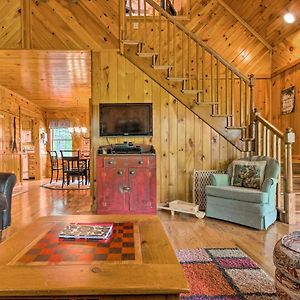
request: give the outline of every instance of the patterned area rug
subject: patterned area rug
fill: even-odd
[[[273,279],[257,266],[254,261],[247,256],[238,248],[207,248],[203,249],[199,249],[177,250],[177,256],[183,268],[184,273],[190,286],[190,294],[181,294],[181,300],[202,300],[206,299],[215,300],[236,300],[240,299],[247,300],[269,300],[278,299],[275,291]]]
[[[90,185],[89,184],[85,185],[80,183],[79,187],[78,188],[78,184],[77,180],[73,182],[70,182],[69,186],[68,184],[67,186],[66,182],[62,188],[62,181],[60,180],[59,179],[56,183],[55,179],[51,184],[49,183],[42,184],[41,187],[42,187],[55,190],[86,190],[90,189]]]

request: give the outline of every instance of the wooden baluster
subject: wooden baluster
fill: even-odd
[[[147,17],[146,19],[147,13],[147,9],[146,0],[144,0],[144,29],[143,27],[144,33],[144,42],[147,46],[148,45],[147,40],[148,35],[147,26]]]
[[[262,146],[261,139],[262,138],[261,133],[262,129],[261,126],[262,126],[260,122],[256,120],[255,121],[256,127],[255,125],[256,132],[255,136],[256,136],[255,146],[256,150],[256,155],[260,156],[262,152],[261,147]]]
[[[244,119],[243,104],[243,100],[242,93],[243,89],[242,88],[243,82],[241,78],[239,80],[239,104],[240,108],[239,106],[240,112],[240,126],[244,126],[245,125],[244,123]]]
[[[138,37],[139,38],[135,39],[141,41],[142,40],[141,27],[141,5],[140,0],[138,0],[137,4],[138,6],[137,13],[138,13],[135,24],[137,24],[138,32]]]
[[[229,99],[229,82],[228,69],[225,65],[225,109],[226,115],[229,115],[230,114]]]
[[[285,134],[285,169],[285,175],[286,181],[284,199],[284,208],[286,212],[285,217],[285,222],[289,224],[295,224],[296,222],[296,203],[295,194],[293,191],[293,183],[292,160],[292,145],[295,141],[295,134],[292,130],[291,128],[287,128]]]
[[[127,28],[128,32],[129,38],[133,39],[132,29],[133,25],[132,14],[132,0],[129,0],[129,28]]]
[[[198,90],[200,90],[200,70],[199,53],[199,46],[196,42],[195,48],[196,46],[196,67],[195,65],[196,71],[196,87],[194,87]]]
[[[232,115],[231,120],[231,126],[234,126],[235,124],[235,76],[233,71],[231,71],[231,111]]]
[[[205,67],[206,55],[205,50],[202,46],[201,48],[202,52],[202,91],[203,89],[202,96],[203,94],[202,99],[203,97],[202,101],[206,100],[205,99],[206,91],[205,92],[206,87],[205,78]]]
[[[167,64],[170,65],[170,22],[171,21],[167,20]]]
[[[273,140],[272,151],[272,157],[278,160],[279,160],[277,156],[277,147],[278,139],[277,135],[273,134],[272,136]]]
[[[216,101],[218,104],[216,108],[216,112],[217,114],[221,114],[222,113],[221,111],[222,105],[219,92],[220,84],[220,76],[219,72],[220,72],[219,60],[217,58],[216,63],[216,91],[215,93],[216,97]]]
[[[157,48],[156,47],[156,24],[155,17],[156,19],[155,14],[155,10],[153,7],[152,12],[152,23],[153,31],[152,29],[153,35],[153,46],[154,52]]]
[[[284,161],[282,165],[281,152],[282,154],[282,140],[279,138],[277,138],[277,159],[279,162],[281,170],[280,171],[278,183],[277,194],[277,207],[279,210],[280,211],[284,211],[284,197],[282,194],[282,186],[284,183],[284,179],[282,183],[282,179],[281,175],[282,173],[281,171],[283,167],[284,163]]]
[[[263,151],[262,155],[264,155],[265,156],[267,152],[267,130],[266,126],[263,126],[262,142],[264,144],[262,145]]]
[[[266,155],[269,156],[270,156],[270,130],[266,128]]]
[[[159,17],[158,15],[159,20],[157,21],[159,21],[159,25],[158,30],[159,30],[158,41],[158,56],[157,61],[158,65],[161,65],[162,63],[162,49],[163,51],[162,43],[163,39],[162,38],[162,28],[161,21],[162,17],[160,11],[159,13]]]
[[[253,74],[252,73],[249,77],[250,83],[249,87],[250,89],[250,132],[249,137],[254,138],[255,138],[255,120],[254,122],[256,112],[254,106],[254,91],[255,79]]]
[[[250,110],[249,103],[249,99],[248,95],[249,97],[248,90],[249,92],[249,87],[247,82],[243,81],[244,87],[245,99],[244,103],[245,101],[245,126],[251,125],[250,124],[249,112]],[[249,135],[248,136],[249,138]]]
[[[212,114],[215,114],[215,102],[214,85],[214,58],[211,54],[210,58],[211,56],[210,62],[211,78],[210,82],[211,86],[210,88],[211,88],[210,94],[211,102],[213,102],[212,109]]]
[[[119,4],[120,17],[119,21],[120,23],[119,32],[120,40],[120,50],[121,54],[124,54],[124,47],[123,40],[127,39],[126,38],[126,1],[120,1]]]
[[[176,77],[177,73],[177,52],[176,45],[177,47],[176,42],[176,26],[177,25],[173,24],[173,61],[174,59],[173,64],[173,76]]]
[[[181,51],[182,57],[181,55],[182,61],[182,68],[181,77],[184,78],[185,76],[185,62],[184,51],[185,53],[184,49],[185,49],[184,45],[185,35],[183,31],[181,31],[182,43],[181,47]]]
[[[188,37],[187,36],[188,40],[188,66],[187,65],[188,71],[188,89],[191,89],[191,77],[192,79],[191,72],[191,39]]]

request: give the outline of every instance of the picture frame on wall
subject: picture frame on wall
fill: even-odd
[[[283,115],[288,114],[293,112],[295,108],[295,86],[293,86],[282,90],[281,93],[281,111]]]

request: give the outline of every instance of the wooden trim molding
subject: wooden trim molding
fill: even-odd
[[[221,5],[237,20],[249,31],[262,43],[271,51],[272,51],[273,47],[258,33],[245,21],[230,7],[222,0],[217,0],[220,5]]]
[[[289,64],[288,64],[285,66],[279,69],[273,73],[272,72],[271,78],[273,78],[286,71],[287,71],[292,68],[298,65],[299,63],[300,65],[300,58],[296,60]]]

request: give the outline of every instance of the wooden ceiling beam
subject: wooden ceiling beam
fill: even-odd
[[[31,48],[32,40],[32,30],[31,11],[31,1],[23,0],[21,2],[21,20],[22,48],[25,49],[29,49]]]
[[[257,32],[245,21],[229,6],[222,0],[217,0],[219,4],[223,6],[226,10],[250,32],[262,43],[271,51],[272,51],[273,47]]]

